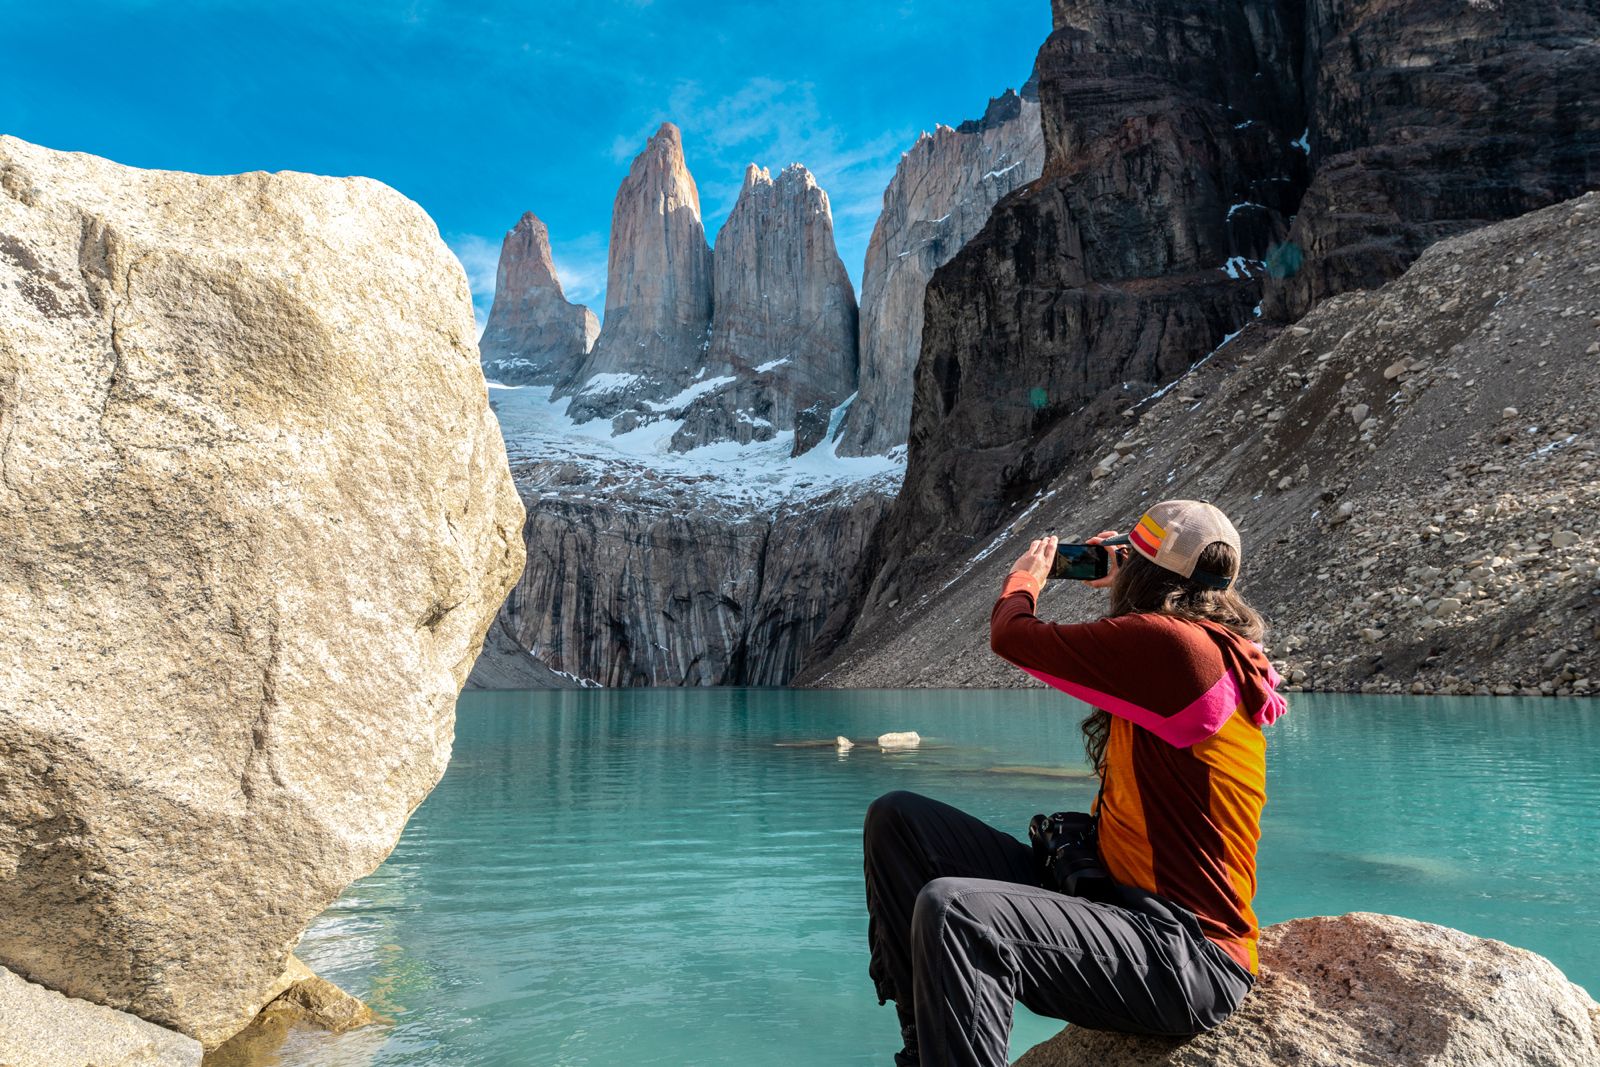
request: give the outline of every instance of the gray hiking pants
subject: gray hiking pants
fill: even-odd
[[[894,792],[877,799],[868,809],[864,833],[866,893],[869,916],[870,970],[880,1001],[896,1000],[908,1046],[896,1062],[934,1067],[1003,1067],[1007,1062],[1014,1000],[1038,1014],[1088,1028],[1140,1034],[1187,1036],[1213,1028],[1229,1015],[1255,983],[1250,972],[1203,935],[1193,913],[1142,890],[1119,887],[1119,904],[1100,903],[1043,889],[1031,847],[951,806],[914,793]]]

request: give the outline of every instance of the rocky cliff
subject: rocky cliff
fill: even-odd
[[[986,620],[1004,573],[1029,540],[1052,530],[1069,539],[1131,524],[1156,498],[1198,498],[1216,501],[1239,525],[1247,558],[1240,587],[1272,623],[1267,645],[1293,687],[1350,691],[1595,695],[1600,686],[1600,346],[1600,193],[1435,244],[1399,279],[1378,290],[1353,292],[1325,301],[1293,327],[1257,324],[1208,355],[1192,372],[1148,395],[1103,397],[1077,416],[1083,443],[1051,480],[1016,505],[999,528],[949,559],[808,680],[829,686],[1024,685],[1028,679],[988,653]],[[1041,603],[1042,614],[1067,622],[1103,612],[1105,598],[1054,582]]]
[[[1593,179],[1597,146],[1590,111],[1570,107],[1573,95],[1595,99],[1600,56],[1593,5],[1379,0],[1358,5],[1237,0],[1054,0],[1055,29],[1037,60],[1047,161],[1041,178],[997,204],[988,224],[929,284],[904,489],[867,552],[849,598],[825,632],[819,656],[923,593],[952,560],[964,559],[1091,448],[1095,413],[1126,404],[1181,373],[1271,306],[1284,314],[1333,290],[1379,284],[1403,268],[1428,239],[1563,196]],[[1461,146],[1491,128],[1501,133],[1483,153],[1461,157]],[[1433,167],[1395,178],[1396,162],[1424,157]],[[1413,190],[1378,202],[1360,191],[1385,185]],[[1499,171],[1522,192],[1504,193]]]
[[[588,308],[568,302],[555,271],[547,228],[537,216],[527,211],[504,239],[498,263],[495,296],[479,346],[485,375],[492,380],[521,385],[557,385],[576,375],[599,333],[599,322]]]
[[[749,165],[738,201],[718,235],[714,253],[714,309],[706,367],[715,380],[732,379],[695,397],[685,410],[672,447],[681,451],[719,440],[766,440],[782,430],[795,430],[794,451],[797,456],[817,444],[828,425],[833,410],[855,391],[857,378],[857,308],[853,287],[835,247],[831,211],[827,196],[804,165],[792,164],[774,180],[768,170]]]
[[[1445,927],[1387,915],[1354,913],[1342,916],[1295,919],[1262,930],[1260,980],[1232,1017],[1214,1030],[1188,1040],[1136,1037],[1072,1027],[1018,1059],[1017,1067],[1276,1067],[1290,1063],[1307,1067],[1446,1067],[1450,1065],[1584,1067],[1600,1061],[1600,1006],[1549,961],[1526,950]]]
[[[378,182],[287,173],[213,177],[136,169],[0,137],[0,616],[0,967],[69,996],[115,1008],[214,1045],[239,1029],[278,991],[291,949],[310,920],[389,853],[408,817],[442,775],[451,748],[454,703],[497,606],[522,566],[521,513],[479,367],[467,279],[423,210]]]
[[[495,390],[495,398],[527,511],[528,567],[509,598],[472,682],[484,686],[785,684],[798,668],[825,619],[844,596],[847,575],[899,483],[898,459],[838,456],[835,438],[858,374],[858,322],[854,292],[835,246],[829,200],[805,166],[794,164],[776,175],[751,165],[734,209],[718,235],[699,333],[663,326],[683,317],[662,304],[661,293],[699,292],[695,250],[704,243],[684,212],[661,224],[660,204],[689,204],[693,190],[675,129],[667,125],[639,158],[618,196],[611,254],[613,286],[659,284],[660,294],[617,297],[591,359],[557,387]]]
[[[1308,5],[1305,29],[1307,140],[1314,173],[1290,234],[1290,253],[1304,265],[1267,284],[1267,314],[1294,320],[1327,295],[1381,284],[1398,275],[1428,244],[1447,236],[1559,202],[1600,186],[1600,43],[1600,7],[1571,0],[1482,0],[1451,4],[1433,0],[1389,0],[1356,4],[1318,0]]]
[[[902,158],[883,198],[883,208],[870,240],[863,272],[859,342],[861,354],[860,391],[845,417],[840,452],[850,455],[882,453],[906,443],[910,423],[914,372],[921,347],[924,300],[927,285],[935,270],[954,256],[985,225],[995,204],[1009,193],[1039,177],[1045,156],[1036,88],[1030,83],[1020,95],[1011,91],[991,101],[982,119],[954,126],[937,125],[933,134],[924,133]]]
[[[697,187],[685,161],[680,130],[665,122],[635,159],[617,194],[611,223],[605,315],[601,334],[580,369],[560,390],[563,395],[573,394],[571,413],[580,420],[615,417],[624,411],[648,418],[653,413],[650,405],[680,393],[704,364],[712,310],[712,255],[706,241]]]
[[[741,447],[731,442],[677,454],[668,447],[680,424],[668,419],[614,438],[588,424],[576,426],[548,389],[494,389],[518,488],[527,506],[528,565],[503,608],[500,624],[515,644],[558,672],[607,685],[782,685],[794,674],[825,618],[842,596],[850,567],[893,494],[901,468],[885,458],[841,459],[825,444],[794,458],[792,430]]]

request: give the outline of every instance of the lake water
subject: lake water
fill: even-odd
[[[316,971],[369,1001],[395,1023],[338,1037],[299,1032],[280,1053],[283,1065],[531,1065],[716,1065],[808,1067],[887,1063],[899,1040],[892,1007],[878,1007],[867,974],[859,826],[866,803],[887,790],[905,787],[953,802],[1021,836],[1032,813],[1085,806],[1093,795],[1077,734],[1082,707],[1050,691],[632,691],[465,694],[460,703],[455,757],[443,782],[413,817],[392,857],[315,922],[297,951]],[[1296,696],[1287,717],[1269,730],[1269,789],[1256,906],[1263,922],[1361,909],[1402,914],[1509,941],[1546,955],[1592,992],[1600,989],[1600,895],[1594,883],[1600,834],[1600,701]],[[916,728],[925,747],[909,752],[788,747],[788,743]],[[1060,1027],[1020,1012],[1012,1046],[1017,1053]]]

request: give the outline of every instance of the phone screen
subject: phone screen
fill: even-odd
[[[1109,573],[1109,551],[1102,546],[1070,543],[1059,544],[1050,574],[1050,579],[1093,580],[1104,577]]]

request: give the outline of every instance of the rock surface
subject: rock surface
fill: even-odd
[[[1289,237],[1305,260],[1298,272],[1267,283],[1266,313],[1289,321],[1301,316],[1322,298],[1352,289],[1376,287],[1401,274],[1424,248],[1438,239],[1569,199],[1600,185],[1600,46],[1600,7],[1563,0],[1486,0],[1464,3],[1435,0],[1385,0],[1353,5],[1321,0],[1308,6],[1305,49],[1316,78],[1303,88],[1310,105],[1306,145],[1315,173]]]
[[[883,199],[883,208],[869,243],[862,278],[860,335],[860,391],[845,417],[840,452],[849,455],[881,453],[906,443],[910,423],[914,374],[921,347],[925,291],[932,275],[982,229],[996,203],[1010,192],[1038,178],[1045,158],[1037,92],[1030,82],[1021,95],[1010,91],[991,101],[982,119],[926,133],[904,154]]]
[[[572,689],[585,687],[583,681],[575,676],[556,672],[519,644],[508,628],[504,613],[498,615],[487,636],[482,649],[469,675],[465,689],[511,690]]]
[[[1441,926],[1385,915],[1354,913],[1343,916],[1298,919],[1265,928],[1259,945],[1263,970],[1259,983],[1234,1014],[1215,1030],[1186,1041],[1134,1037],[1070,1027],[1017,1060],[1018,1067],[1283,1067],[1584,1067],[1600,1062],[1600,1007],[1546,959],[1525,950]]]
[[[825,490],[818,495],[781,498],[763,506],[719,497],[703,478],[611,463],[596,471],[581,463],[517,462],[512,467],[528,508],[528,565],[503,609],[504,624],[519,645],[556,670],[608,686],[665,685],[784,685],[794,675],[828,614],[842,596],[848,561],[858,555],[893,493],[893,479]]]
[[[139,170],[0,137],[0,613],[7,621],[0,657],[0,964],[50,986],[216,1044],[245,1025],[263,1004],[307,922],[388,854],[408,817],[442,774],[451,748],[454,703],[493,615],[522,565],[521,513],[479,367],[466,277],[422,209],[376,181],[280,173],[213,177]]]
[[[567,301],[554,267],[547,227],[536,215],[527,211],[504,239],[498,265],[494,301],[479,345],[485,376],[509,384],[558,385],[576,375],[599,334],[599,321],[588,308]]]
[[[222,1045],[207,1053],[203,1067],[250,1067],[279,1062],[278,1052],[293,1029],[312,1028],[338,1034],[371,1024],[390,1021],[376,1014],[369,1006],[316,975],[296,957],[290,955],[287,969],[277,984],[282,988],[247,1026]]]
[[[192,1038],[119,1011],[98,1004],[72,998],[28,981],[0,966],[0,1065],[7,1067],[199,1067],[204,1049]]]
[[[1569,88],[1592,97],[1595,12],[1570,4],[1380,0],[1359,4],[1192,0],[1054,0],[1055,28],[1037,61],[1047,161],[1041,179],[1001,200],[983,231],[929,283],[904,490],[867,551],[845,602],[824,631],[819,657],[926,593],[935,575],[987,542],[1073,463],[1089,471],[1107,451],[1086,455],[1098,418],[1179,375],[1251,321],[1270,275],[1296,276],[1310,254],[1311,294],[1381,282],[1403,268],[1422,241],[1600,181],[1600,153],[1591,134],[1595,109],[1569,106]],[[1372,43],[1381,66],[1340,73],[1364,40],[1383,37],[1400,44]],[[1455,182],[1450,146],[1483,141]],[[1392,174],[1394,165],[1426,158],[1414,188]],[[1365,262],[1368,246],[1383,269],[1360,278],[1337,263]],[[1297,213],[1307,251],[1284,245],[1289,218]],[[1401,189],[1363,214],[1361,189]],[[1499,195],[1491,160],[1525,195]],[[1521,135],[1522,119],[1555,139],[1547,147]],[[1318,104],[1325,79],[1347,84]],[[1301,203],[1313,167],[1323,184]],[[1318,134],[1308,157],[1301,135],[1308,125]]]
[[[796,429],[794,454],[804,453],[819,441],[835,408],[855,391],[857,378],[857,308],[853,287],[836,249],[829,200],[804,165],[790,165],[774,180],[769,171],[750,165],[738,201],[717,238],[714,254],[714,309],[706,368],[711,378],[732,380],[693,399],[682,414],[683,424],[673,438],[673,448],[683,451],[712,442],[766,440],[783,430]]]
[[[1269,620],[1268,648],[1293,688],[1392,693],[1594,695],[1600,687],[1600,299],[1600,193],[1435,244],[1402,278],[1383,288],[1331,298],[1292,328],[1257,325],[1213,354],[1188,375],[1132,404],[1118,391],[1080,414],[1084,443],[1050,483],[1016,503],[1005,526],[952,551],[941,569],[803,681],[853,687],[1034,685],[990,653],[984,620],[1008,568],[1029,540],[1051,531],[1070,537],[1130,525],[1151,501],[1164,497],[1210,499],[1227,511],[1242,533],[1246,560],[1240,588]],[[1103,612],[1104,600],[1052,582],[1041,612],[1066,622]],[[1094,480],[1089,466],[1110,452],[1122,456],[1108,474]],[[1393,380],[1385,374],[1403,352],[1407,368]]]
[[[572,413],[577,419],[612,418],[622,411],[651,411],[647,404],[677,395],[704,363],[713,302],[712,254],[706,240],[697,187],[685,161],[680,130],[671,123],[663,123],[634,162],[615,199],[610,235],[607,294],[603,329],[588,358],[563,393],[575,393]]]

